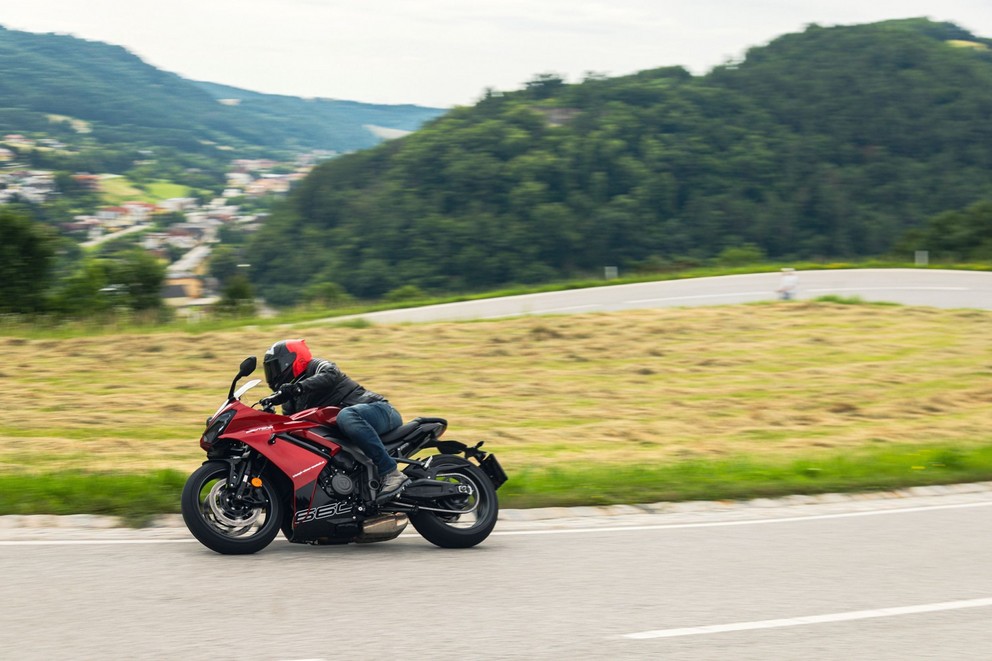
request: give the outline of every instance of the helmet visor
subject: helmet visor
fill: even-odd
[[[263,364],[266,382],[270,389],[274,391],[278,389],[283,384],[286,368],[281,366],[281,361],[273,356],[268,356]]]

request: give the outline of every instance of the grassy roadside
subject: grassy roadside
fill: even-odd
[[[146,473],[93,473],[66,471],[29,475],[0,474],[0,514],[52,514],[56,515],[79,514],[98,514],[119,516],[132,525],[143,525],[156,515],[177,512],[181,491],[187,475],[174,470],[162,470]]]
[[[852,453],[818,453],[799,459],[770,461],[759,456],[745,456],[716,460],[697,460],[649,466],[588,463],[524,469],[512,474],[499,493],[502,508],[520,508],[700,500],[730,500],[832,492],[876,491],[913,486],[992,480],[992,445],[969,447],[940,445],[923,447],[907,446],[865,449]],[[178,512],[181,490],[187,475],[174,469],[135,474],[78,472],[65,471],[33,475],[0,474],[0,514],[69,514],[88,513],[120,516],[133,525],[141,525],[156,515]]]
[[[512,477],[500,494],[504,507],[733,498],[794,493],[883,489],[901,486],[992,479],[992,312],[804,301],[689,309],[666,309],[484,321],[349,328],[327,324],[295,329],[252,327],[195,334],[185,332],[125,333],[63,338],[0,337],[0,409],[9,412],[0,423],[0,513],[110,512],[136,519],[176,509],[182,482],[203,459],[196,442],[206,416],[216,409],[240,360],[283,336],[303,333],[317,355],[333,358],[353,377],[390,397],[406,417],[438,415],[450,419],[449,437],[469,442],[486,440]]]
[[[864,448],[854,452],[820,452],[801,458],[770,460],[761,456],[745,455],[725,459],[684,461],[669,465],[639,466],[580,465],[532,470],[525,469],[500,491],[503,506],[514,507],[595,505],[690,500],[733,500],[801,494],[878,491],[915,486],[991,480],[992,476],[992,445],[968,447],[934,445],[921,447]]]

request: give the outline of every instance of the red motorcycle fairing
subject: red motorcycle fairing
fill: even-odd
[[[320,425],[329,426],[336,423],[336,419],[341,409],[338,407],[328,406],[330,407],[308,408],[290,415],[289,418],[296,420],[309,420],[315,422]]]
[[[334,440],[334,426],[340,409],[336,407],[311,408],[286,416],[257,410],[238,401],[233,401],[216,414],[212,420],[234,415],[216,440],[208,443],[205,436],[200,445],[209,452],[211,447],[221,440],[241,442],[254,450],[269,461],[292,482],[292,494],[290,499],[291,517],[284,531],[291,540],[329,537],[332,531],[343,525],[342,534],[352,537],[360,533],[360,527],[355,522],[357,515],[364,511],[364,506],[334,498],[321,488],[318,479],[331,460],[343,450],[342,445]]]
[[[220,439],[238,441],[248,445],[277,466],[293,483],[294,491],[298,491],[315,480],[328,461],[328,457],[336,455],[342,448],[339,444],[310,430],[328,423],[317,421],[336,418],[337,410],[321,415],[318,409],[311,409],[290,417],[256,410],[236,400],[226,410],[235,410],[235,416],[221,434]],[[327,456],[305,448],[279,437],[284,434],[292,434],[320,446],[328,452]]]

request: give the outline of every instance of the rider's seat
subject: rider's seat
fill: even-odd
[[[440,437],[448,425],[446,419],[433,417],[418,417],[385,434],[380,437],[387,449],[391,449],[411,440],[420,438],[428,434],[432,434],[436,437]]]

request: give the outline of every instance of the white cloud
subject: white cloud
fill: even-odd
[[[992,3],[987,0],[792,0],[761,0],[743,3],[732,0],[470,0],[162,0],[2,0],[0,23],[16,29],[68,32],[78,36],[123,45],[156,66],[194,78],[269,92],[370,101],[435,105],[470,104],[487,88],[516,89],[536,74],[554,71],[574,80],[589,70],[617,75],[643,69],[682,64],[697,74],[786,32],[798,31],[811,22],[827,25],[920,16],[953,21],[981,35],[992,36]]]

